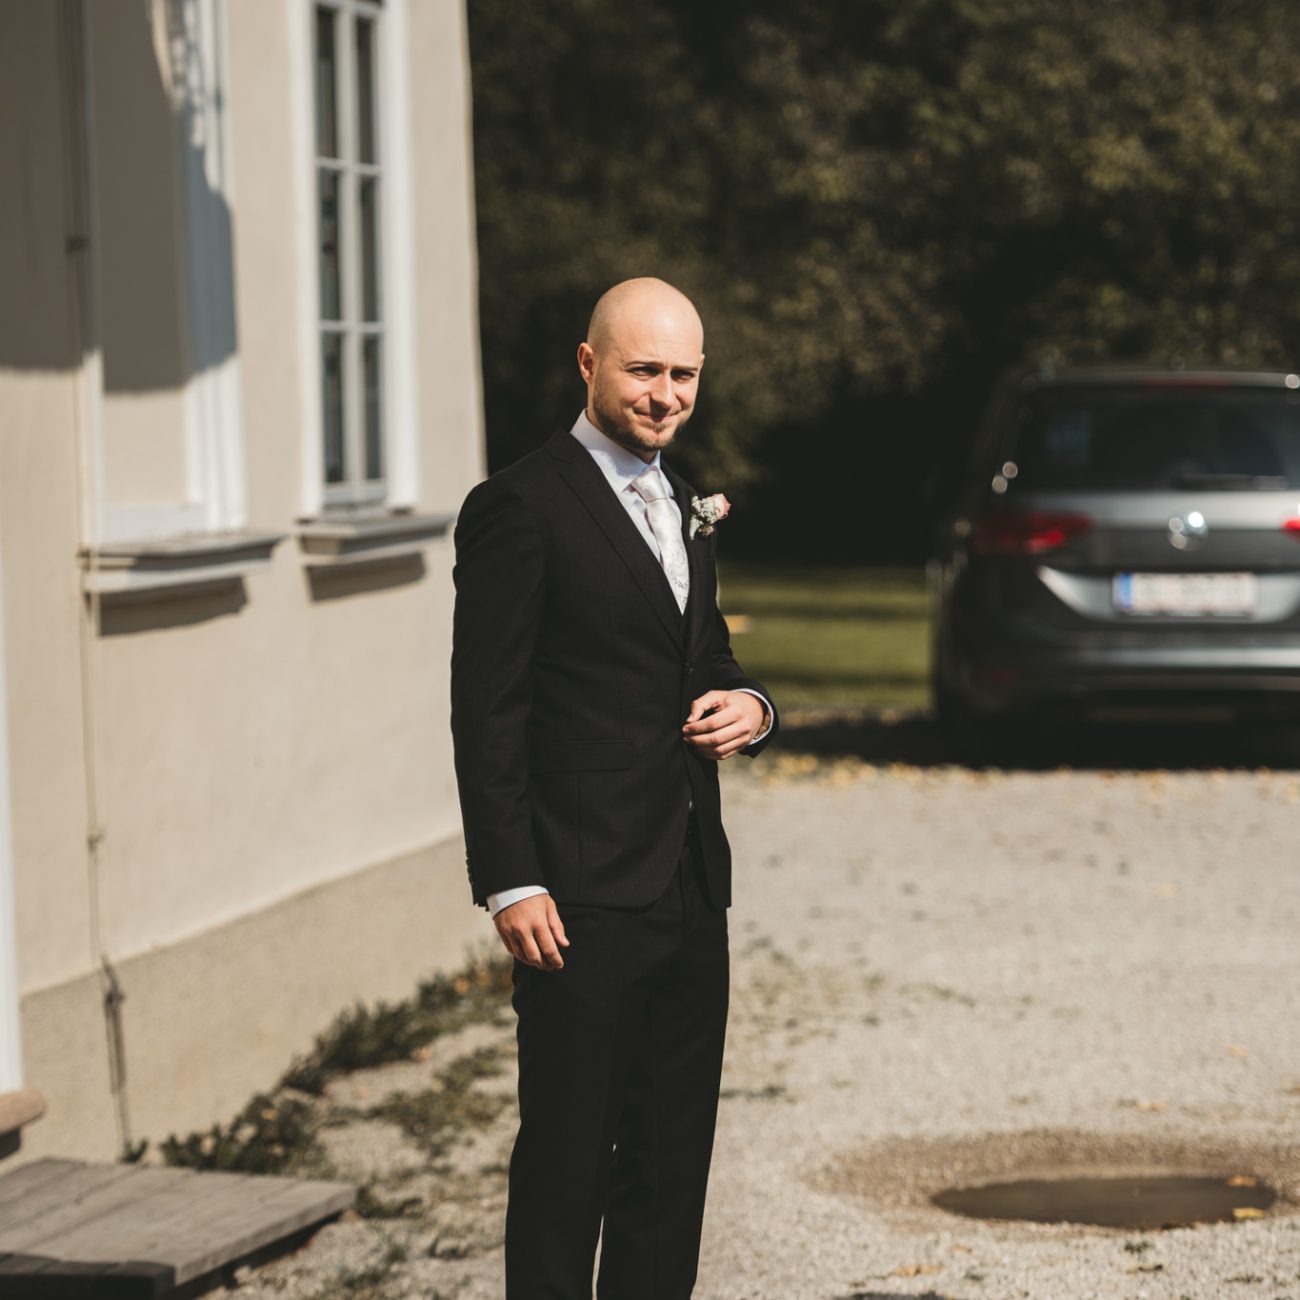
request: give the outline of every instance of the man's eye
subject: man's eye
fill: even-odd
[[[673,376],[674,380],[678,382],[687,382],[694,378],[694,371],[674,371]]]

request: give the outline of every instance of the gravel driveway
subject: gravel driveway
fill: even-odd
[[[1300,1300],[1300,1073],[1300,773],[1261,770],[1000,772],[803,758],[789,753],[727,770],[727,812],[739,868],[732,916],[733,1001],[698,1300],[883,1300],[904,1296],[1053,1300],[1123,1297]],[[393,1218],[344,1216],[295,1254],[240,1274],[243,1295],[502,1298],[499,1242],[512,1119],[508,1108],[481,1123],[432,1166],[398,1127],[372,1119],[326,1130],[328,1155],[341,1176],[372,1182]],[[927,1197],[947,1186],[1080,1168],[1211,1172],[1261,1176],[1291,1199],[1261,1220],[1156,1233],[970,1221],[932,1208]],[[332,1085],[337,1097],[383,1097],[471,1052],[501,1055],[503,1071],[474,1084],[488,1097],[509,1093],[511,1028],[505,1019],[435,1043],[430,1058],[349,1076]]]

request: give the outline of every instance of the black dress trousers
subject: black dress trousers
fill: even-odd
[[[706,893],[693,827],[669,888],[652,904],[635,910],[557,904],[570,941],[561,971],[543,971],[516,961],[513,1004],[518,1016],[520,1127],[511,1162],[506,1233],[507,1300],[590,1300],[596,1244],[602,1238],[598,1300],[687,1300],[695,1280],[721,1073],[729,990],[729,961],[726,910],[713,907]]]

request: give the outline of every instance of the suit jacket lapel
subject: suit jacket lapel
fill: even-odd
[[[683,618],[665,573],[598,467],[583,447],[567,431],[554,436],[547,448],[560,462],[559,472],[618,552],[678,648],[684,649]]]

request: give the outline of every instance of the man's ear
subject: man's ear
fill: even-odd
[[[579,345],[577,352],[577,358],[579,369],[583,379],[587,384],[591,383],[594,367],[595,355],[593,350],[586,341]]]

